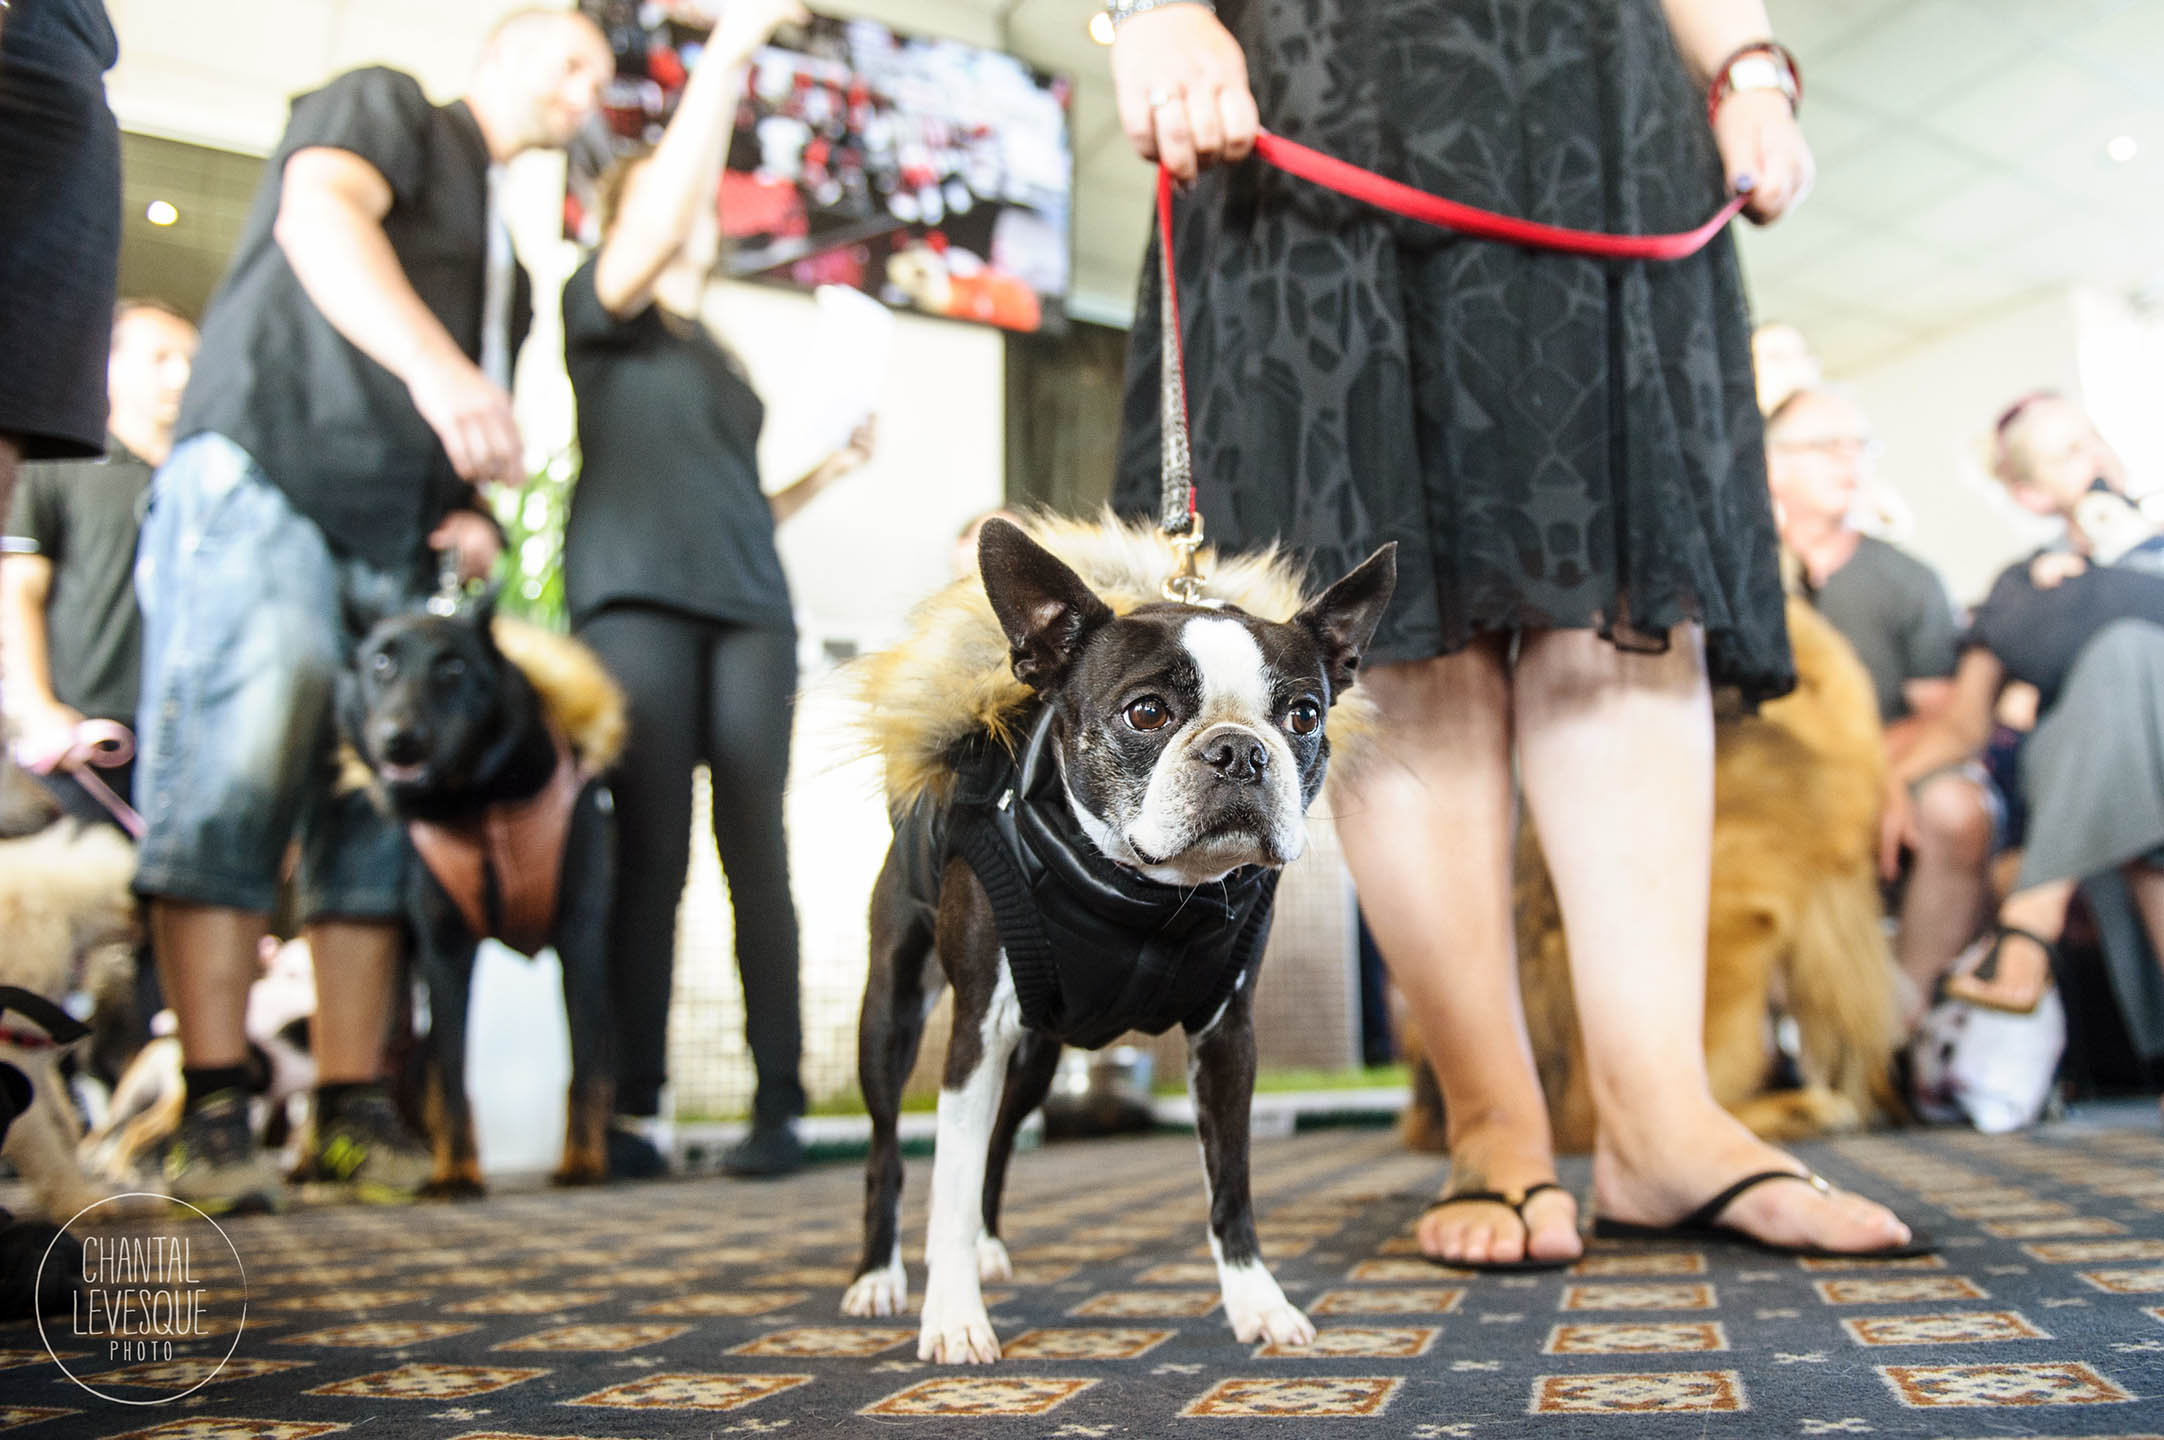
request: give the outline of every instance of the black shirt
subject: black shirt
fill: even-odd
[[[2132,617],[2164,624],[2164,577],[2127,567],[2092,567],[2047,589],[2038,589],[2030,579],[2030,559],[2003,570],[1974,618],[1964,645],[1985,647],[2000,661],[2010,679],[2033,683],[2040,691],[2040,709],[2048,711],[2082,647],[2111,621]]]
[[[392,569],[411,561],[433,524],[471,495],[401,381],[341,336],[308,298],[273,234],[286,160],[300,149],[320,146],[350,151],[382,173],[394,196],[382,226],[413,289],[469,358],[479,358],[486,260],[489,157],[480,129],[463,101],[435,107],[409,75],[372,67],[349,73],[294,101],[287,128],[264,174],[231,267],[210,304],[175,438],[214,430],[240,445],[336,548]],[[510,342],[514,353],[530,318],[530,292],[521,269],[513,302]]]
[[[140,617],[132,583],[138,535],[153,468],[113,439],[105,459],[43,462],[23,465],[0,552],[44,556],[53,567],[45,611],[51,688],[56,698],[89,718],[117,720],[133,726],[140,678]]]
[[[1950,677],[1955,667],[1957,631],[1954,609],[1939,576],[1929,566],[1892,545],[1871,537],[1861,537],[1853,556],[1829,577],[1813,597],[1817,609],[1849,642],[1873,680],[1882,723],[1893,723],[1910,713],[1901,685],[1907,680]]]
[[[589,257],[566,284],[563,295],[566,364],[576,400],[581,469],[570,507],[565,540],[566,599],[574,625],[582,623],[609,602],[654,603],[733,623],[787,628],[794,625],[786,581],[776,549],[773,511],[759,484],[756,449],[764,408],[731,356],[699,326],[673,323],[656,304],[620,321],[602,307],[595,286],[596,257]]]

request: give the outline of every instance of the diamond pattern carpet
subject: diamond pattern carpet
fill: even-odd
[[[844,1320],[837,1305],[855,1254],[861,1171],[842,1162],[764,1185],[703,1178],[588,1191],[523,1191],[462,1205],[306,1209],[227,1224],[244,1282],[197,1279],[205,1309],[232,1316],[208,1350],[102,1367],[76,1316],[49,1325],[49,1337],[98,1394],[63,1375],[33,1327],[0,1329],[0,1430],[39,1440],[129,1436],[181,1440],[298,1440],[313,1436],[516,1437],[833,1434],[1014,1437],[1200,1436],[1555,1437],[2164,1435],[2164,1137],[2146,1106],[2125,1129],[2059,1127],[1996,1140],[1961,1131],[1898,1132],[1800,1147],[1833,1180],[1884,1197],[1942,1240],[1940,1256],[1875,1264],[1799,1261],[1728,1247],[1599,1244],[1573,1269],[1537,1276],[1474,1275],[1431,1267],[1413,1251],[1411,1220],[1445,1174],[1440,1159],[1403,1154],[1387,1131],[1335,1129],[1257,1144],[1254,1169],[1265,1252],[1288,1292],[1321,1326],[1317,1344],[1299,1351],[1236,1343],[1219,1314],[1194,1140],[1174,1135],[1056,1145],[1017,1158],[1006,1227],[1017,1276],[988,1290],[1007,1359],[992,1369],[940,1369],[916,1361],[913,1322]],[[913,1158],[905,1236],[919,1258],[928,1158]],[[1565,1164],[1564,1181],[1585,1187],[1583,1160]]]

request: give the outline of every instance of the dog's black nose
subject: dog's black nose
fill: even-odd
[[[1205,748],[1202,759],[1224,779],[1237,783],[1253,783],[1261,779],[1267,769],[1268,753],[1260,742],[1249,736],[1230,734],[1219,736]]]
[[[426,755],[425,737],[417,729],[402,727],[391,731],[382,738],[380,748],[381,755],[386,762],[396,765],[409,765],[419,763]]]

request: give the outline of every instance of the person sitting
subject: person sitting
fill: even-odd
[[[1796,560],[1813,606],[1848,640],[1874,681],[1891,778],[1923,729],[1949,700],[1956,661],[1957,617],[1943,580],[1929,565],[1885,541],[1860,533],[1853,521],[1859,500],[1868,487],[1874,440],[1863,408],[1840,391],[1807,385],[1791,391],[1767,419],[1768,473],[1783,545]],[[1908,983],[1907,1020],[1913,1024],[1941,975],[1976,932],[1985,909],[1986,871],[2004,804],[1980,761],[1957,761],[1886,789],[1880,869],[1889,883],[1899,877],[1904,851],[1911,864],[1899,907],[1898,960]]]
[[[42,774],[65,813],[93,823],[118,818],[75,774],[86,761],[81,730],[86,720],[133,726],[140,679],[141,619],[132,584],[137,542],[153,471],[166,460],[198,337],[193,323],[160,301],[130,299],[115,307],[107,372],[109,413],[107,453],[100,459],[36,461],[23,466],[0,553],[0,673],[13,730],[13,749],[27,768]],[[98,786],[128,805],[132,760],[100,767]]]
[[[1946,708],[1897,766],[1908,783],[1976,754],[1989,734],[1995,703],[2011,680],[2036,686],[2039,718],[2019,760],[2020,790],[2028,812],[2020,872],[1996,916],[1993,932],[1961,955],[1946,983],[1947,995],[1989,1008],[2027,1014],[2048,990],[2069,900],[2084,878],[2119,872],[2153,953],[2164,954],[2164,578],[2141,562],[2154,544],[2123,547],[2128,532],[2150,529],[2126,498],[2121,460],[2078,406],[2046,391],[2023,398],[2005,410],[1994,429],[1994,471],[2022,507],[2066,521],[2066,544],[2006,567],[1971,621]],[[2164,976],[2153,961],[2123,947],[2106,947],[2106,970],[2130,1039],[2142,1056],[2164,1055]]]

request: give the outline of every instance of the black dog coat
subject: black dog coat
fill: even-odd
[[[895,848],[904,890],[928,927],[934,923],[940,877],[950,857],[965,860],[987,893],[1025,1024],[1083,1049],[1098,1049],[1131,1030],[1158,1035],[1177,1022],[1193,1033],[1208,1023],[1242,983],[1251,983],[1267,938],[1278,870],[1243,866],[1219,882],[1191,889],[1152,881],[1102,855],[1078,828],[1049,753],[1051,709],[1039,706],[1019,762],[991,736],[974,737],[958,758],[953,799],[921,798],[895,819]]]

